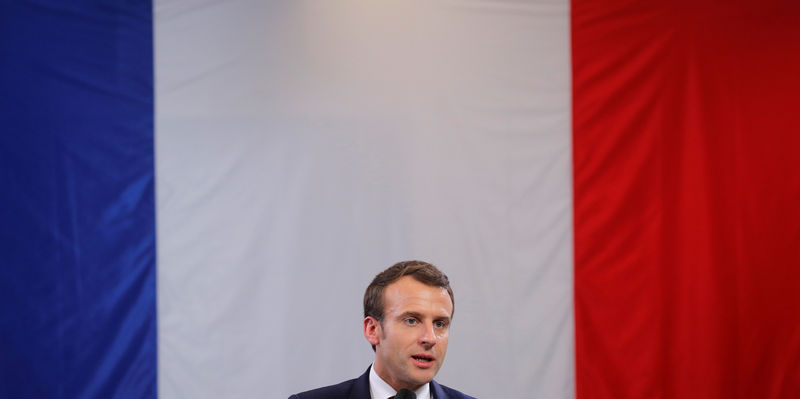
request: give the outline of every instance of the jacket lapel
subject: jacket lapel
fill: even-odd
[[[448,397],[445,393],[444,391],[438,383],[434,380],[433,379],[430,383],[430,389],[432,397],[432,399],[448,399]]]
[[[369,376],[370,366],[361,376],[357,378],[350,391],[348,399],[370,399]]]

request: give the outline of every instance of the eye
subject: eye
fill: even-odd
[[[442,328],[446,327],[447,324],[443,321],[438,320],[433,323],[435,328]]]
[[[405,324],[410,325],[416,325],[418,323],[416,319],[412,318],[407,318],[404,320]]]

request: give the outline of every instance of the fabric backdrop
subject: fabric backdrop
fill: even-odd
[[[800,74],[800,5],[795,2],[736,1],[719,8],[715,2],[680,1],[649,5],[623,1],[606,1],[600,9],[591,1],[572,1],[575,216],[575,274],[577,381],[578,398],[800,398],[800,196],[800,174],[795,164],[800,154]]]
[[[0,2],[0,229],[0,398],[74,398],[155,397],[157,390],[156,302],[153,107],[152,19],[150,5],[112,2],[89,6],[71,2],[14,2]]]
[[[375,274],[399,260],[422,259],[438,265],[451,277],[456,303],[447,359],[436,380],[478,397],[573,396],[572,260],[568,3],[507,3],[351,0],[334,2],[156,2],[157,175],[159,256],[159,390],[164,398],[279,397],[359,376],[375,357],[361,332],[363,292]]]
[[[598,3],[581,0],[314,1],[266,2],[252,0],[103,2],[18,1],[0,4],[0,282],[0,397],[92,398],[96,397],[235,398],[278,397],[355,377],[366,369],[374,355],[361,334],[361,296],[372,276],[396,261],[417,258],[438,264],[451,278],[457,301],[448,357],[436,380],[482,398],[800,398],[800,201],[798,95],[800,91],[800,7],[789,1],[682,1],[654,4],[616,0]]]

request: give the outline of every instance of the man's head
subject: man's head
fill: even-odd
[[[444,361],[449,335],[449,328],[454,308],[454,298],[447,276],[429,263],[418,261],[407,261],[395,264],[376,276],[365,292],[364,301],[364,335],[376,351],[375,372],[397,390],[406,388],[414,390],[433,379]]]

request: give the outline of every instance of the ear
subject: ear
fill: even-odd
[[[367,316],[363,322],[363,331],[364,335],[368,342],[372,345],[377,345],[380,343],[381,329],[380,323],[376,319],[371,316]]]

